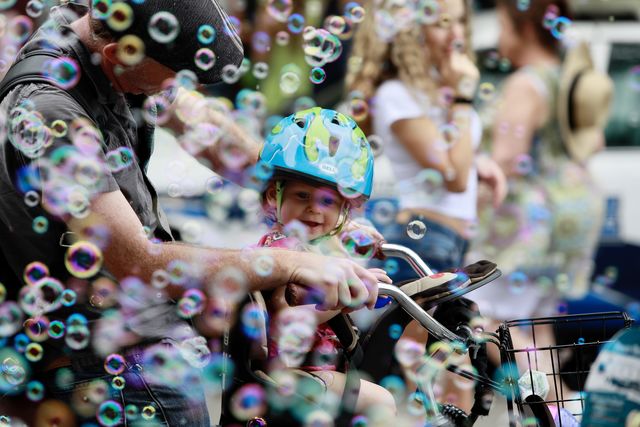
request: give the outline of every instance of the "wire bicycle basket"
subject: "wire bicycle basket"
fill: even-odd
[[[544,410],[548,413],[555,413],[554,418],[559,427],[568,427],[568,422],[563,423],[563,411],[580,420],[584,409],[584,387],[591,365],[594,361],[602,344],[607,343],[618,330],[630,327],[633,323],[633,319],[623,312],[603,312],[597,313],[559,316],[513,320],[502,323],[499,328],[500,353],[503,372],[502,389],[506,392],[510,426],[516,426],[516,420],[527,420],[545,406]],[[532,338],[533,346],[525,348],[514,348],[512,337],[517,329],[527,331]],[[540,330],[543,325],[552,326],[556,342],[552,345],[542,342]],[[542,371],[548,382],[548,390],[534,376],[534,370],[536,375],[540,376]],[[520,389],[523,383],[526,387],[526,391],[536,396],[527,400]]]

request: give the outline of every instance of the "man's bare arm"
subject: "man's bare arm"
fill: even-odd
[[[205,287],[216,283],[216,276],[229,268],[235,268],[246,279],[247,291],[272,288],[288,283],[294,283],[318,289],[325,297],[322,309],[329,309],[351,304],[350,295],[359,292],[367,292],[366,306],[373,307],[377,294],[376,276],[350,260],[326,257],[314,254],[266,248],[244,251],[208,248],[185,244],[162,243],[156,244],[150,242],[143,231],[143,226],[124,196],[120,191],[99,194],[92,202],[90,215],[83,220],[73,219],[68,222],[70,229],[80,235],[88,225],[105,224],[110,232],[108,244],[103,251],[105,267],[119,280],[134,275],[149,284],[155,271],[166,269],[174,259],[184,261],[194,268]],[[255,269],[257,257],[263,255],[271,257],[273,264],[272,273],[266,277],[258,274]],[[171,297],[179,297],[185,289],[176,285],[170,285],[167,289]]]

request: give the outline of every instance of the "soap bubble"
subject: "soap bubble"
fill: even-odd
[[[293,4],[292,0],[269,0],[267,6],[267,11],[269,15],[279,22],[286,22],[293,9]]]
[[[180,25],[178,20],[174,15],[167,11],[160,11],[153,15],[149,21],[148,30],[152,39],[159,43],[167,44],[174,41],[180,31]]]
[[[408,236],[413,239],[416,240],[422,239],[425,236],[427,229],[426,225],[422,221],[418,220],[413,220],[408,223],[406,231]]]
[[[68,249],[65,256],[65,265],[68,271],[74,276],[82,279],[92,277],[101,269],[103,261],[102,251],[98,247],[92,243],[87,241],[80,241],[75,243],[70,247]]]
[[[324,69],[320,67],[313,67],[310,73],[310,81],[314,84],[319,84],[325,81],[326,77],[326,73]]]

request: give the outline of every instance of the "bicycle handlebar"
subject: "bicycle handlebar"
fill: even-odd
[[[437,321],[425,311],[412,299],[396,286],[380,283],[378,285],[379,295],[391,297],[414,319],[420,323],[432,335],[439,340],[455,342],[456,341],[463,343],[467,347],[465,340],[445,327]]]
[[[381,246],[381,251],[385,256],[399,258],[403,259],[408,262],[417,274],[421,277],[425,277],[434,274],[432,270],[428,266],[415,252],[408,248],[401,245],[386,243]]]

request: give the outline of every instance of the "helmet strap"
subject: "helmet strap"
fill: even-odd
[[[276,221],[279,225],[284,226],[282,219],[281,211],[284,195],[284,181],[278,180],[275,182],[276,198]]]

